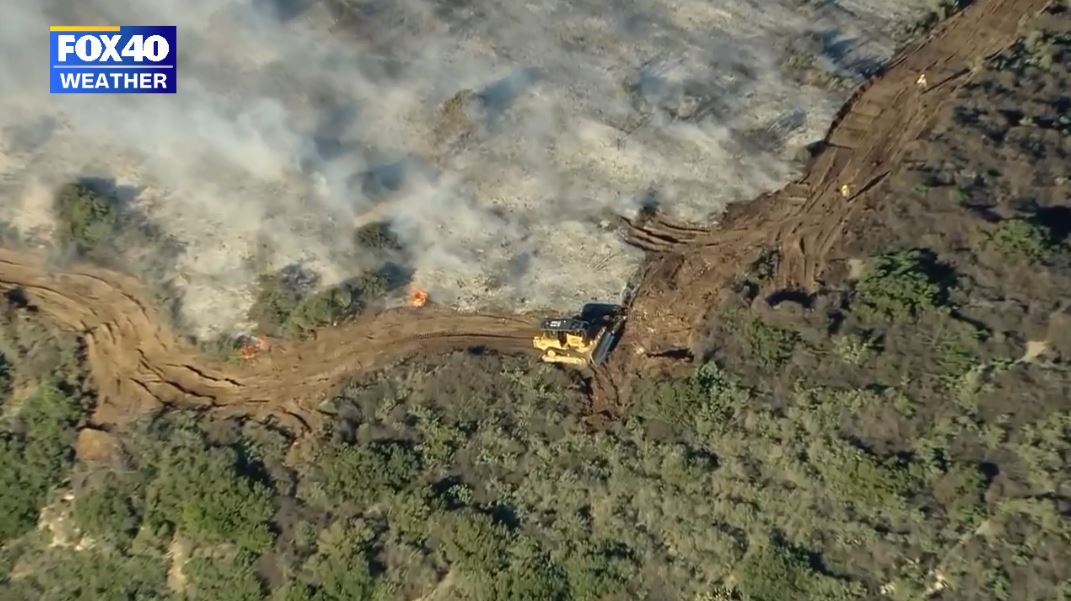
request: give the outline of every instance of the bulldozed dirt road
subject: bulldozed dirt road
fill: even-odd
[[[716,227],[693,227],[656,219],[625,223],[629,242],[648,251],[648,260],[629,311],[629,327],[610,364],[598,370],[592,381],[601,405],[612,406],[624,401],[630,375],[660,357],[690,357],[696,347],[694,333],[731,279],[766,252],[777,252],[776,289],[807,291],[817,286],[842,234],[866,207],[870,192],[901,165],[904,154],[944,113],[955,92],[970,78],[972,65],[1013,42],[1023,22],[1043,11],[1049,0],[979,0],[898,56],[880,76],[858,90],[829,131],[825,143],[800,181],[730,211]],[[168,326],[168,319],[153,305],[151,293],[134,277],[87,265],[57,268],[36,253],[0,249],[0,292],[18,292],[34,308],[60,326],[83,334],[91,380],[99,395],[92,425],[104,429],[165,405],[203,408],[223,413],[275,419],[294,432],[317,429],[325,419],[318,405],[344,375],[375,369],[412,355],[475,347],[510,353],[528,353],[538,316],[466,314],[435,307],[390,310],[318,332],[311,340],[282,344],[247,364],[213,362],[200,355]]]
[[[201,355],[170,328],[168,319],[151,303],[151,293],[134,277],[86,265],[58,269],[40,256],[0,249],[0,291],[17,291],[34,308],[61,327],[83,334],[91,379],[99,394],[92,422],[101,428],[167,405],[197,407],[261,418],[274,417],[289,429],[297,431],[316,427],[321,417],[316,405],[344,375],[374,369],[410,355],[482,346],[504,352],[530,352],[534,317],[462,314],[432,306],[416,309],[394,309],[318,332],[309,340],[277,345],[254,360],[242,364],[212,361]]]

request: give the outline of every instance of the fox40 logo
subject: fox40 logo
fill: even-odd
[[[50,92],[54,94],[85,93],[121,93],[126,94],[173,93],[177,91],[177,46],[175,26],[52,26],[50,30]]]

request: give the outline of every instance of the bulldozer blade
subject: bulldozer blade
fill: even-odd
[[[592,355],[592,365],[599,366],[604,362],[613,349],[616,342],[620,335],[624,322],[619,321],[608,328],[598,343]]]

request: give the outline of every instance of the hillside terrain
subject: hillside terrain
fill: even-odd
[[[457,313],[439,306],[379,311],[368,283],[327,296],[292,298],[267,279],[259,310],[272,345],[248,361],[225,339],[213,358],[177,332],[158,291],[122,273],[104,257],[46,257],[11,243],[0,255],[0,598],[18,600],[581,600],[780,601],[792,599],[1067,601],[1071,593],[1071,10],[1065,2],[981,1],[938,26],[853,97],[798,183],[739,208],[713,229],[674,223],[655,215],[622,225],[632,243],[648,252],[624,339],[607,367],[588,374],[538,364],[528,346],[538,316]]]
[[[382,310],[377,298],[398,284],[395,271],[404,271],[404,250],[395,253],[387,237],[362,228],[355,237],[356,250],[375,250],[403,266],[365,275],[310,296],[307,274],[284,272],[261,279],[262,291],[250,314],[263,328],[300,334],[297,341],[273,345],[255,361],[237,363],[204,357],[179,332],[169,286],[152,286],[113,267],[148,266],[168,260],[168,243],[145,217],[113,196],[107,182],[76,182],[59,193],[55,209],[61,219],[59,254],[27,249],[0,251],[0,290],[12,291],[63,327],[84,333],[90,376],[99,393],[93,422],[102,427],[164,405],[215,407],[229,413],[251,414],[284,422],[290,430],[314,428],[320,419],[318,407],[343,373],[366,371],[415,354],[479,346],[504,352],[524,352],[538,319],[508,311],[487,315],[432,308]],[[886,178],[907,168],[902,158],[938,121],[949,118],[956,92],[969,82],[986,58],[1014,41],[1021,24],[1032,21],[1049,3],[1042,0],[994,0],[972,4],[905,48],[885,71],[857,91],[816,149],[804,178],[729,213],[720,225],[699,227],[671,223],[657,216],[623,224],[627,240],[648,252],[628,309],[630,326],[609,370],[594,375],[594,391],[600,405],[622,405],[632,378],[667,356],[688,357],[696,353],[701,322],[739,271],[769,253],[777,254],[776,273],[765,287],[766,293],[807,293],[816,287],[841,237],[876,200],[873,195]]]

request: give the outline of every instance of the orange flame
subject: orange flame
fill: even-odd
[[[269,340],[265,335],[260,335],[245,343],[239,350],[240,356],[246,360],[252,360],[259,354],[263,352],[267,352],[271,347]]]
[[[419,288],[412,288],[409,293],[408,300],[409,305],[413,307],[422,307],[426,305],[428,301],[428,292]]]

